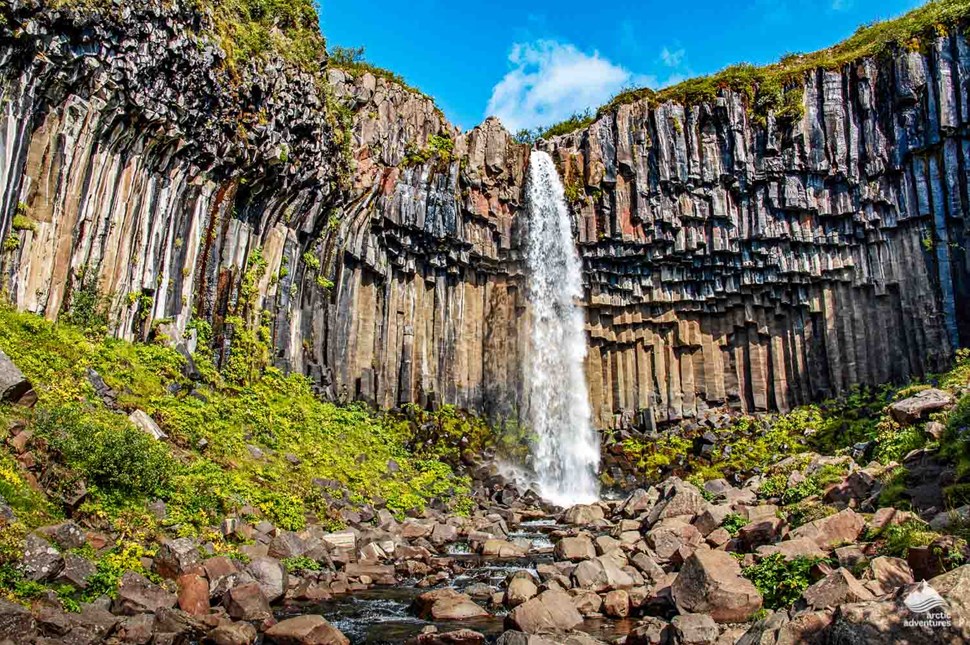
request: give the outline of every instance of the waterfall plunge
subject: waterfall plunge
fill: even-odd
[[[599,439],[593,428],[583,365],[587,349],[583,311],[576,301],[583,296],[580,260],[573,241],[570,216],[565,200],[564,189],[551,157],[546,152],[532,151],[527,188],[528,230],[525,255],[527,276],[527,294],[531,309],[530,347],[525,362],[525,383],[527,395],[527,424],[538,437],[533,452],[533,464],[543,498],[562,506],[598,500],[597,468],[599,463]]]

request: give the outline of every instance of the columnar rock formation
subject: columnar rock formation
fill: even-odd
[[[492,119],[463,135],[447,123],[429,99],[371,74],[330,69],[318,78],[278,63],[229,72],[216,45],[197,36],[208,18],[145,0],[101,18],[39,9],[35,2],[18,0],[5,6],[0,29],[0,218],[5,286],[16,306],[55,317],[94,289],[111,296],[113,332],[126,337],[166,336],[192,347],[194,320],[210,323],[218,356],[226,356],[239,325],[264,325],[278,366],[310,375],[330,397],[366,399],[382,406],[452,403],[504,419],[519,409],[525,306],[521,290],[519,219],[529,152]],[[726,404],[745,410],[783,409],[859,385],[898,380],[942,367],[958,345],[970,342],[970,268],[966,254],[970,185],[970,51],[962,35],[941,36],[926,49],[805,76],[804,117],[793,125],[753,119],[739,94],[724,89],[713,103],[687,107],[645,100],[622,106],[581,131],[540,143],[556,157],[575,203],[577,239],[584,260],[591,350],[586,368],[597,426],[652,424],[694,415],[708,406]],[[343,161],[340,120],[351,123],[351,169]]]

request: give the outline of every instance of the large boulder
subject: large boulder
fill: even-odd
[[[616,511],[628,518],[634,518],[651,508],[656,503],[659,498],[659,491],[652,487],[649,490],[639,489],[634,490],[624,501]]]
[[[583,617],[576,608],[568,594],[560,591],[548,590],[512,610],[505,618],[505,627],[530,634],[569,630],[583,623]]]
[[[802,611],[791,617],[787,611],[780,610],[769,615],[766,619],[759,621],[750,627],[737,641],[737,645],[822,645],[826,644],[827,629],[832,621],[832,611]]]
[[[855,542],[865,526],[865,519],[853,510],[847,508],[837,514],[810,522],[793,530],[790,535],[791,539],[800,538],[807,538],[812,540],[822,549],[833,549],[839,546]]]
[[[7,640],[13,643],[17,643],[29,637],[36,628],[36,621],[29,611],[21,605],[10,602],[0,596],[0,642]]]
[[[665,518],[686,516],[692,518],[704,512],[710,505],[699,490],[694,486],[675,477],[667,481],[660,500],[652,509],[648,515],[647,524],[652,525],[656,522]]]
[[[306,614],[283,620],[268,629],[264,634],[267,641],[281,645],[350,645],[349,639],[341,632],[320,615],[310,614]]]
[[[737,560],[726,552],[711,550],[697,550],[688,558],[671,586],[672,597],[680,613],[700,613],[709,615],[718,623],[744,622],[762,607],[762,599],[758,591],[750,581],[743,577]]]
[[[592,540],[586,535],[580,535],[575,537],[563,537],[556,545],[554,551],[555,557],[559,560],[581,561],[596,557],[596,550]]]
[[[607,591],[615,589],[628,589],[634,587],[636,582],[631,575],[622,569],[625,563],[619,559],[623,556],[615,552],[584,561],[577,565],[572,575],[577,587],[598,592]]]
[[[267,556],[253,558],[245,569],[259,585],[267,600],[271,603],[280,598],[285,594],[288,582],[288,577],[286,569],[279,560]]]
[[[488,612],[474,602],[469,596],[451,588],[443,588],[423,593],[414,600],[414,606],[419,616],[427,620],[464,620],[475,618],[488,617]]]
[[[20,567],[25,577],[31,580],[40,582],[53,579],[61,570],[63,566],[63,559],[59,551],[48,542],[36,534],[31,534],[26,537],[24,552],[20,563]]]
[[[509,583],[505,595],[505,605],[510,608],[513,608],[520,605],[534,597],[538,594],[538,588],[531,576],[523,575],[514,577]]]
[[[226,622],[211,630],[206,637],[205,642],[214,645],[252,645],[256,640],[258,635],[256,629],[250,623],[239,621],[241,622]]]
[[[433,632],[420,634],[415,638],[408,642],[408,645],[486,645],[486,639],[484,635],[478,632],[468,629],[460,629],[449,632]]]
[[[227,612],[232,619],[253,622],[269,619],[272,615],[269,603],[258,584],[254,582],[234,586],[225,594],[223,600]]]
[[[913,396],[891,404],[889,410],[892,417],[899,423],[905,425],[916,423],[931,413],[944,409],[953,404],[953,398],[948,392],[931,388],[920,392]]]
[[[596,504],[589,505],[580,504],[571,507],[565,511],[562,517],[563,522],[570,525],[583,526],[591,524],[604,519],[605,515],[603,508]]]
[[[679,645],[707,645],[715,642],[719,635],[719,629],[717,623],[709,616],[701,614],[683,614],[674,617],[671,622],[675,642]]]
[[[0,403],[11,403],[31,407],[37,402],[37,396],[30,382],[21,371],[5,353],[0,350]]]

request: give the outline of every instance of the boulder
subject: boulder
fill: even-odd
[[[34,391],[31,383],[9,357],[4,352],[0,351],[0,402],[32,407],[37,402],[37,396]]]
[[[538,588],[533,580],[527,576],[517,576],[510,581],[505,594],[504,603],[508,608],[513,608],[524,603],[538,594]]]
[[[762,597],[752,583],[742,576],[738,562],[726,552],[711,550],[697,550],[688,558],[671,586],[672,597],[680,613],[700,613],[709,615],[718,623],[743,622],[762,607]]]
[[[555,557],[559,560],[581,561],[596,557],[596,550],[592,540],[586,535],[580,535],[575,537],[563,537],[556,545],[554,551]]]
[[[603,508],[597,504],[589,505],[580,504],[571,507],[565,511],[562,517],[563,523],[576,526],[584,526],[592,524],[605,518],[605,514]]]
[[[407,643],[413,645],[485,645],[486,639],[484,635],[478,632],[468,629],[462,629],[454,631],[441,633],[436,632],[421,634]]]
[[[807,588],[803,593],[802,598],[808,607],[815,609],[833,608],[841,604],[866,601],[873,599],[873,594],[858,581],[848,569],[840,568],[830,573],[820,580]]]
[[[679,645],[707,645],[715,642],[719,635],[719,629],[717,624],[710,616],[702,614],[682,614],[672,618],[671,625],[675,643]]]
[[[756,552],[759,557],[763,557],[774,554],[782,554],[785,560],[791,560],[799,557],[820,558],[824,558],[827,554],[820,549],[817,543],[812,539],[804,537],[794,538],[795,539],[786,540],[770,545],[764,545],[757,548]]]
[[[284,559],[300,557],[305,555],[311,548],[310,544],[296,533],[291,531],[280,531],[272,540],[269,545],[268,552],[268,556],[281,560]]]
[[[273,616],[269,604],[258,583],[252,582],[235,586],[226,593],[223,600],[228,614],[235,620],[240,620],[253,622],[265,620]]]
[[[572,597],[573,603],[582,616],[589,616],[595,614],[599,614],[602,608],[603,600],[600,595],[595,592],[584,589],[572,589],[568,592]]]
[[[205,578],[195,573],[190,573],[180,576],[177,581],[178,589],[177,600],[179,608],[191,615],[203,615],[208,613],[210,607],[209,584]]]
[[[96,572],[96,567],[94,563],[82,556],[71,553],[66,553],[63,557],[63,567],[54,579],[55,584],[68,584],[80,590],[86,589],[88,585],[88,581]]]
[[[894,403],[889,406],[890,415],[899,423],[903,425],[909,425],[919,421],[931,413],[944,409],[953,404],[953,397],[948,393],[938,389],[931,388],[921,391],[915,395]]]
[[[129,616],[144,613],[154,613],[163,608],[173,608],[177,602],[176,595],[168,592],[139,574],[129,571],[122,576],[113,608],[114,613]]]
[[[668,480],[661,499],[650,511],[647,521],[647,525],[652,525],[656,522],[665,518],[685,516],[692,518],[704,512],[710,505],[699,490],[694,486],[675,477]]]
[[[630,632],[625,641],[625,645],[665,645],[669,642],[671,629],[667,622],[657,617],[645,617]]]
[[[73,521],[67,521],[59,524],[41,528],[37,531],[44,535],[59,548],[64,550],[77,549],[83,547],[86,542],[86,536],[84,530]]]
[[[185,574],[201,570],[201,555],[196,541],[191,538],[186,537],[173,540],[167,540],[162,543],[155,558],[155,570],[165,578],[176,579]]]
[[[320,615],[310,614],[305,614],[296,617],[283,620],[268,629],[265,633],[265,637],[269,642],[281,645],[350,645],[349,639]]]
[[[879,556],[869,562],[869,577],[878,584],[883,593],[889,593],[898,588],[915,582],[913,574],[907,562],[899,558],[884,556]]]
[[[25,546],[19,567],[27,579],[39,582],[51,580],[60,572],[63,566],[63,559],[59,551],[48,542],[36,534],[29,534],[25,541]]]
[[[646,541],[660,562],[669,562],[682,547],[687,546],[692,550],[704,543],[703,535],[696,527],[680,518],[666,518],[653,525],[646,535]]]
[[[478,605],[467,595],[459,592],[452,588],[443,588],[424,593],[417,597],[413,604],[419,616],[427,620],[462,620],[489,616],[488,612]]]
[[[865,519],[860,515],[851,509],[845,509],[837,514],[810,522],[793,530],[790,534],[791,538],[810,538],[822,549],[830,550],[836,547],[855,542],[865,526]]]
[[[498,539],[488,539],[483,544],[481,550],[482,555],[489,557],[509,558],[522,557],[528,554],[528,550],[519,545],[514,544],[506,540]]]
[[[505,618],[505,629],[513,629],[529,634],[535,634],[543,632],[569,630],[583,623],[583,617],[576,608],[568,594],[560,591],[548,590],[512,610]]]
[[[247,566],[246,571],[260,587],[268,602],[272,603],[285,595],[288,583],[288,575],[285,568],[280,561],[270,557],[266,556],[253,558]]]
[[[36,625],[35,619],[27,609],[20,605],[6,600],[0,596],[0,643],[6,639],[13,643],[20,642],[34,632]]]
[[[751,626],[737,641],[737,645],[825,645],[828,627],[832,620],[832,610],[824,611],[801,611],[791,618],[787,611],[777,611]]]
[[[649,490],[639,489],[634,490],[623,502],[618,509],[617,512],[628,518],[633,518],[650,509],[656,503],[659,498],[659,491],[651,487]]]
[[[157,440],[162,440],[167,439],[167,435],[149,415],[140,409],[136,409],[128,417],[130,422],[137,428]]]
[[[630,597],[628,592],[624,590],[614,590],[607,593],[603,599],[603,613],[613,618],[625,618],[630,615],[631,606]]]
[[[209,632],[206,637],[205,642],[214,645],[252,645],[257,640],[257,630],[249,623],[240,621],[232,623],[228,622],[221,624]]]
[[[617,557],[611,553],[589,560],[584,561],[577,565],[572,575],[577,587],[599,592],[615,589],[628,589],[635,586],[636,582],[622,567],[625,563],[619,561]]]

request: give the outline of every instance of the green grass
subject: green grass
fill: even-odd
[[[413,420],[405,416],[380,415],[359,406],[343,407],[316,399],[307,379],[268,368],[241,381],[229,382],[216,372],[203,353],[195,357],[210,380],[193,384],[182,375],[183,358],[174,350],[158,345],[128,343],[4,308],[0,312],[0,344],[36,386],[40,401],[33,412],[7,407],[0,410],[8,418],[18,418],[47,442],[51,466],[59,469],[61,482],[84,479],[90,493],[80,512],[85,517],[125,533],[144,521],[146,501],[157,497],[167,502],[168,516],[164,524],[182,534],[195,534],[248,506],[283,528],[299,529],[309,517],[332,524],[337,518],[314,478],[333,479],[346,489],[354,503],[364,503],[379,497],[395,512],[422,507],[435,497],[467,511],[467,479],[458,476],[442,458],[454,457],[453,448],[429,446],[417,457],[410,449],[418,433]],[[29,525],[36,525],[57,513],[55,508],[27,493],[21,469],[0,448],[0,491],[20,510],[35,507]],[[94,368],[118,394],[118,404],[126,413],[139,408],[154,418],[170,438],[160,443],[134,429],[124,416],[111,411],[97,398],[84,372]],[[462,419],[457,428],[475,427],[480,437],[488,432],[480,422]],[[256,446],[263,454],[255,458],[248,446]]]
[[[352,48],[335,46],[330,49],[329,65],[335,68],[343,70],[352,76],[357,77],[365,73],[372,73],[375,77],[384,79],[422,97],[430,99],[428,95],[410,84],[401,76],[394,72],[370,63],[365,59],[365,48],[356,46]]]
[[[813,566],[820,562],[822,558],[797,557],[786,561],[784,554],[773,554],[764,558],[759,562],[742,570],[743,575],[751,580],[762,596],[765,609],[786,609],[792,606],[801,596],[811,583],[810,572]]]
[[[881,56],[899,48],[919,49],[939,34],[954,26],[963,26],[970,16],[970,2],[966,0],[935,0],[900,17],[860,27],[850,38],[832,47],[807,54],[789,54],[776,63],[760,67],[744,63],[733,65],[712,75],[690,79],[658,91],[642,88],[622,92],[597,111],[592,121],[614,112],[621,106],[639,101],[648,101],[652,107],[672,100],[687,106],[714,100],[720,90],[730,89],[742,94],[749,109],[760,122],[771,109],[781,121],[794,121],[802,117],[801,91],[806,73],[816,69],[839,69],[845,65],[864,58]],[[573,118],[551,127],[548,131],[564,134],[588,125],[585,121]]]

